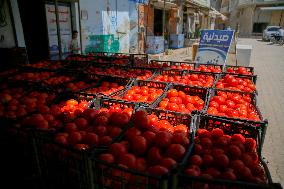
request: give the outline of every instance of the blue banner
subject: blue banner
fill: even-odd
[[[225,65],[226,63],[227,55],[234,35],[234,31],[232,30],[202,30],[197,54],[196,57],[196,62],[199,63],[216,64],[221,65]]]

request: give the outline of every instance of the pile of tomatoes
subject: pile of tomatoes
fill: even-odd
[[[140,86],[134,86],[124,94],[122,98],[124,100],[138,102],[145,102],[150,103],[157,99],[163,92],[163,89],[159,89],[152,87],[144,86],[138,87]]]
[[[210,65],[206,66],[207,65],[200,65],[199,67],[195,69],[195,71],[208,72],[217,73],[221,73],[222,71],[221,66],[216,66],[216,65],[214,66]]]
[[[265,173],[264,169],[260,165],[259,157],[256,151],[256,141],[252,138],[246,138],[241,134],[233,134],[232,136],[224,134],[223,129],[216,128],[211,131],[204,129],[199,129],[196,136],[195,141],[194,151],[190,158],[187,167],[184,172],[188,176],[202,177],[208,179],[221,179],[235,181],[246,181],[259,184],[265,184]],[[197,185],[194,187],[198,188],[198,183],[194,183]]]
[[[74,79],[74,77],[70,76],[65,76],[61,75],[63,76],[57,76],[49,78],[43,81],[44,86],[45,85],[54,86],[67,82],[68,82]]]
[[[26,72],[28,73],[23,73],[17,74],[13,76],[12,76],[8,79],[13,80],[31,81],[40,81],[52,76],[53,75],[55,74],[52,72],[36,72],[38,73],[30,72]]]
[[[168,82],[181,84],[186,85],[204,87],[212,87],[214,83],[214,75],[204,74],[199,74],[191,73],[183,76],[179,75],[166,75],[168,74],[163,75],[159,75],[152,79],[154,80],[152,81]]]
[[[79,90],[88,88],[88,87],[96,85],[97,82],[95,82],[87,83],[83,81],[79,81],[77,82],[70,82],[66,84],[66,88],[71,91],[74,92],[78,92]]]
[[[219,79],[216,85],[216,89],[217,88],[241,91],[246,92],[252,92],[256,91],[256,87],[254,83],[253,83],[251,79],[237,77],[232,75],[227,74],[227,75],[224,76],[224,78]]]
[[[61,144],[72,147],[78,150],[86,150],[94,146],[108,146],[112,143],[113,139],[117,137],[121,134],[123,129],[128,125],[133,109],[125,106],[122,108],[118,105],[113,104],[110,108],[102,108],[98,110],[92,109],[86,109],[80,113],[73,119],[70,120],[63,125],[63,132],[57,133],[54,138],[55,141]]]
[[[186,93],[182,91],[178,91],[175,89],[170,89],[167,94],[166,98],[162,99],[162,100],[159,104],[159,108],[162,109],[179,112],[186,113],[190,113],[194,110],[202,110],[204,106],[205,102],[198,96],[194,96],[186,95]]]
[[[227,73],[239,74],[244,75],[253,75],[253,73],[249,71],[250,70],[244,67],[234,67],[236,68],[232,67],[230,67],[226,69]]]
[[[118,83],[112,82],[113,83],[107,82],[102,82],[102,84],[100,86],[88,89],[89,90],[84,91],[84,93],[91,94],[95,94],[99,93],[103,94],[107,96],[111,95],[111,94],[120,90],[124,89],[124,86],[120,86]]]
[[[243,94],[234,92],[230,92],[218,91],[216,96],[215,96],[210,99],[209,107],[207,111],[209,115],[210,114],[213,115],[230,117],[235,118],[247,119],[255,121],[260,121],[260,118],[256,110],[256,107],[252,104],[252,100],[250,94]]]
[[[128,129],[121,141],[111,144],[109,150],[99,155],[99,159],[110,164],[116,164],[122,168],[135,170],[141,172],[147,173],[151,175],[159,176],[166,175],[182,161],[186,153],[189,146],[189,132],[186,126],[181,124],[174,126],[170,124],[167,120],[159,120],[156,115],[152,114],[150,115],[143,111],[138,111],[132,116],[133,124],[133,128]],[[122,183],[123,184],[121,180],[117,182],[113,177],[119,173],[122,173],[119,175],[124,175],[123,182],[135,185],[138,181],[143,189],[150,185],[155,185],[159,183],[149,181],[146,177],[141,177],[140,181],[137,180],[138,175],[125,172],[119,169],[104,169],[103,165],[99,167],[106,173],[103,175],[108,175],[100,181],[107,185],[119,187]],[[172,128],[171,131],[167,129],[166,125]],[[109,179],[109,182],[105,182],[105,178]]]

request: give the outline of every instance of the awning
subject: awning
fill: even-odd
[[[269,11],[280,10],[284,10],[284,6],[279,6],[275,7],[261,7],[260,10],[265,11]]]

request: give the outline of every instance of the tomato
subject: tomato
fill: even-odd
[[[132,127],[128,129],[127,130],[125,133],[125,138],[130,141],[132,141],[132,138],[137,136],[140,135],[141,135],[141,131],[138,129],[134,127]]]
[[[173,111],[178,111],[179,110],[179,106],[175,103],[168,103],[167,109]]]
[[[134,154],[137,155],[141,155],[145,153],[147,149],[147,140],[142,136],[137,136],[133,137],[131,142],[132,146],[131,144],[131,149],[132,149]]]
[[[110,121],[111,125],[117,126],[119,127],[123,127],[127,125],[129,121],[129,116],[123,113],[115,112],[114,111],[110,117]]]
[[[137,111],[133,116],[133,120],[134,126],[140,129],[145,129],[149,127],[150,125],[150,121],[146,112],[142,111]]]
[[[70,133],[76,131],[77,131],[77,125],[74,123],[67,123],[64,127],[64,131],[68,133]]]
[[[217,109],[213,107],[209,107],[207,111],[208,113],[209,114],[214,115],[218,114],[218,110]]]
[[[188,129],[186,125],[182,124],[180,124],[174,127],[174,132],[181,132],[185,134],[189,133],[188,132]]]
[[[135,170],[140,171],[145,171],[147,167],[146,166],[146,162],[144,158],[136,158],[135,169]]]
[[[229,158],[224,154],[220,154],[214,157],[214,163],[217,167],[221,168],[225,168],[228,167],[229,163]]]
[[[151,131],[147,131],[143,133],[142,136],[146,139],[148,147],[149,146],[153,144],[151,143],[153,143],[156,136],[157,135],[153,132]]]
[[[198,155],[194,155],[190,157],[189,160],[190,164],[193,165],[201,166],[202,164],[202,158]]]
[[[97,116],[95,119],[95,123],[98,125],[103,125],[104,126],[108,125],[109,121],[108,117],[104,116]]]
[[[226,98],[222,96],[215,96],[211,99],[215,101],[220,105],[222,105],[226,103]]]
[[[90,121],[94,120],[97,115],[99,112],[97,110],[93,109],[88,109],[84,110],[84,111],[81,116],[87,120]]]
[[[174,159],[170,158],[163,158],[159,164],[160,165],[164,167],[165,167],[170,170],[171,169],[173,169],[176,165],[177,163]]]
[[[69,144],[74,145],[81,142],[82,141],[82,137],[80,133],[81,132],[73,131],[75,132],[71,132],[68,137],[68,143],[71,143]]]
[[[88,121],[84,118],[77,118],[75,121],[75,123],[77,126],[79,130],[84,130],[88,125]]]
[[[157,126],[158,122],[159,122],[158,117],[154,114],[150,114],[152,115],[148,115],[148,117],[150,121],[150,125],[153,126]]]
[[[55,136],[55,141],[60,144],[67,145],[68,143],[68,139],[67,141],[68,134],[67,136],[61,135],[60,136],[59,134]]]
[[[168,169],[162,166],[156,165],[157,166],[149,167],[147,170],[147,172],[152,175],[159,176],[161,176],[166,174],[170,171]]]
[[[159,148],[155,147],[151,147],[148,152],[147,157],[147,161],[149,164],[150,165],[154,165],[159,163],[162,159],[161,150]]]
[[[121,128],[117,127],[111,127],[113,128],[109,127],[110,128],[111,128],[109,132],[109,136],[113,138],[117,137],[121,134],[122,130]]]
[[[77,100],[71,99],[70,101],[69,99],[66,103],[67,106],[77,106],[79,104]]]
[[[123,155],[127,153],[127,149],[126,148],[123,144],[119,143],[114,143],[110,145],[110,150],[111,154],[112,154],[117,158],[118,158]]]
[[[118,164],[121,164],[127,166],[127,167],[132,169],[136,167],[136,157],[132,154],[126,153],[128,154],[121,154],[121,155],[118,161]]]
[[[178,144],[171,144],[167,149],[166,153],[167,157],[173,158],[173,159],[177,161],[181,161],[183,157],[184,156],[186,151],[184,147],[182,145]]]
[[[156,146],[161,147],[159,148],[164,148],[168,147],[171,143],[172,139],[172,134],[166,131],[161,131],[156,134],[155,142]]]
[[[83,137],[84,142],[90,146],[97,145],[98,143],[99,138],[98,137],[95,133],[87,133],[85,137]]]
[[[167,95],[168,98],[174,97],[178,97],[178,91],[175,89],[170,89]]]
[[[99,159],[108,163],[111,164],[115,162],[115,159],[113,155],[108,153],[104,153],[106,154],[101,154],[99,155]]]
[[[94,128],[95,133],[99,136],[105,136],[107,133],[107,128],[104,126],[98,126]]]

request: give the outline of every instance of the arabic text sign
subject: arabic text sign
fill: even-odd
[[[234,32],[233,30],[202,30],[200,39],[199,46],[196,58],[197,63],[207,63],[214,64],[225,65],[227,57],[227,54],[230,47]]]

